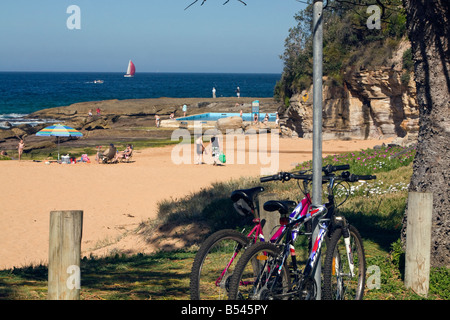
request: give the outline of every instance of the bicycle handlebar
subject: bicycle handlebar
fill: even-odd
[[[374,175],[358,175],[350,174],[348,178],[345,180],[351,182],[355,182],[361,180],[372,180],[376,179],[376,176]]]
[[[346,170],[350,169],[350,165],[346,164],[344,165],[339,165],[335,166],[329,165],[322,167],[322,171],[326,173],[324,174],[327,175],[333,172],[337,171]]]
[[[337,180],[341,180],[351,182],[355,182],[361,180],[372,180],[377,178],[373,175],[358,175],[352,174],[347,171],[342,172],[339,176],[330,175],[330,173],[336,171],[349,169],[351,167],[348,165],[340,165],[336,166],[328,165],[322,168],[326,175],[322,177],[322,182],[328,181],[332,178]],[[313,180],[313,175],[309,174],[305,175],[303,170],[298,173],[280,172],[277,174],[269,176],[261,177],[260,180],[261,182],[276,181],[288,181],[292,178],[293,179],[306,180]]]
[[[260,179],[261,182],[275,181],[280,180],[286,180],[282,177],[284,177],[288,178],[286,181],[290,179],[290,175],[289,178],[288,177],[289,173],[285,172],[280,172],[274,175],[262,177]]]

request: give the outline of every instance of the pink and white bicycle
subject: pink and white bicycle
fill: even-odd
[[[236,190],[232,192],[231,197],[235,209],[241,216],[253,216],[253,229],[247,234],[231,229],[220,230],[207,238],[201,246],[195,257],[192,267],[190,278],[190,296],[192,300],[228,299],[229,281],[235,266],[244,251],[256,243],[261,242],[265,242],[263,231],[264,220],[261,220],[257,207],[257,195],[265,190],[261,186],[249,189]],[[301,215],[306,215],[311,202],[310,194],[306,192],[304,197],[298,204],[293,201],[284,201],[283,204],[287,210],[292,207],[297,207],[291,214],[291,219],[295,219]],[[283,232],[287,226],[281,224],[268,242],[274,243]]]

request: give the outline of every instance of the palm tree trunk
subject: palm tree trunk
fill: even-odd
[[[413,171],[409,191],[433,192],[433,214],[431,256],[431,265],[434,267],[450,265],[450,199],[450,85],[449,41],[450,11],[450,5],[448,0],[403,0],[407,15],[408,36],[411,42],[413,56],[415,63],[415,78],[420,118],[419,123],[420,127],[418,136],[417,153],[413,165]],[[404,241],[407,215],[406,211],[403,226],[402,237]]]

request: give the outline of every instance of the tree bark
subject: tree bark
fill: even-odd
[[[431,252],[431,267],[450,266],[450,239],[449,235],[450,227],[449,215],[450,207],[450,154],[449,150],[450,134],[450,117],[449,113],[450,101],[450,70],[449,47],[450,5],[448,0],[402,0],[407,14],[407,25],[409,38],[411,42],[413,56],[415,64],[415,78],[419,108],[419,130],[416,156],[413,165],[413,171],[409,191],[433,193],[433,206]],[[402,238],[404,243],[406,227],[407,213],[406,211],[403,225]]]

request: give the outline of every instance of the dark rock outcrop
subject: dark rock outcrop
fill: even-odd
[[[270,98],[239,98],[231,97],[227,98],[169,98],[147,99],[113,100],[97,101],[76,103],[71,105],[41,110],[26,116],[31,119],[44,119],[61,122],[83,133],[83,137],[78,139],[61,139],[61,143],[68,142],[74,144],[77,140],[79,145],[95,145],[96,141],[103,141],[107,140],[114,141],[131,141],[135,139],[162,138],[170,138],[171,130],[155,130],[155,114],[162,119],[168,119],[172,112],[176,118],[183,116],[182,105],[187,104],[187,115],[211,112],[239,112],[242,108],[243,112],[251,112],[251,102],[259,99],[262,112],[276,112],[280,104]],[[37,137],[35,133],[50,124],[44,125],[33,126],[23,125],[6,129],[0,129],[0,150],[15,150],[19,139],[24,139],[27,147],[25,152],[35,149],[41,148],[46,139],[54,143],[57,138]],[[100,108],[100,115],[95,111]],[[90,110],[93,115],[88,115]]]

